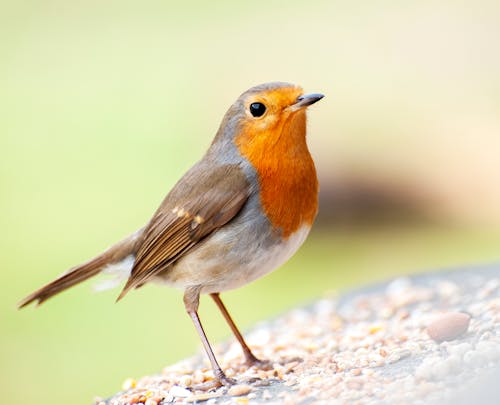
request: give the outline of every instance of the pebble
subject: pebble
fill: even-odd
[[[427,333],[434,341],[439,342],[451,340],[455,339],[466,332],[469,326],[470,320],[471,319],[470,315],[462,312],[451,312],[449,313],[445,313],[438,316],[427,326]]]

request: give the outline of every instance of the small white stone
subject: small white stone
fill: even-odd
[[[390,295],[397,295],[402,293],[406,291],[411,287],[412,283],[411,279],[407,277],[401,277],[392,281],[386,288],[386,293]]]
[[[169,391],[171,395],[172,395],[175,397],[180,397],[184,398],[188,397],[192,395],[191,391],[190,391],[185,388],[181,387],[177,385],[175,385],[171,387]]]
[[[175,398],[172,394],[168,393],[165,397],[162,402],[165,403],[169,403],[174,402]],[[112,405],[114,405],[113,403]]]

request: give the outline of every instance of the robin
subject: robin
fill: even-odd
[[[117,301],[124,297],[129,291],[151,281],[161,282],[184,290],[184,303],[203,344],[211,364],[217,384],[230,385],[235,382],[226,376],[217,361],[205,334],[197,312],[200,294],[210,294],[242,347],[246,362],[250,365],[262,363],[253,354],[230,316],[220,297],[221,292],[242,286],[272,271],[288,260],[304,242],[316,217],[318,204],[318,183],[314,164],[306,143],[306,108],[323,98],[323,94],[304,94],[301,88],[291,84],[276,82],[256,86],[243,93],[227,111],[216,135],[207,152],[177,183],[163,201],[148,224],[91,260],[75,267],[22,300],[18,307],[23,307],[35,301],[40,304],[56,294],[99,273],[109,266],[125,268],[128,279]]]

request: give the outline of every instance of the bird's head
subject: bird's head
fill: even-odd
[[[323,94],[304,94],[302,88],[293,84],[278,82],[273,82],[256,86],[244,92],[228,110],[222,122],[217,138],[231,139],[245,156],[248,152],[276,148],[283,150],[280,152],[292,151],[297,147],[305,146],[306,128],[306,108],[323,98]]]
[[[307,107],[323,98],[323,94],[310,94],[304,95],[303,91],[300,87],[286,83],[269,83],[253,87],[241,95],[233,107],[239,110],[239,117],[242,130],[251,132],[255,134],[262,132],[272,132],[276,135],[279,135],[286,123],[298,118],[305,118],[305,112]]]

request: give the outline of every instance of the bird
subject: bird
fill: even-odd
[[[246,363],[250,365],[260,365],[264,363],[253,354],[234,322],[220,297],[220,293],[243,286],[278,268],[288,260],[304,242],[312,226],[318,211],[318,183],[315,165],[306,142],[306,109],[324,97],[318,93],[305,94],[300,86],[282,82],[272,82],[255,86],[244,92],[228,109],[213,140],[204,156],[185,173],[166,196],[148,223],[144,226],[91,260],[72,268],[19,302],[19,309],[35,301],[39,305],[51,297],[112,267],[125,272],[127,280],[116,301],[121,299],[130,291],[150,282],[157,282],[183,290],[184,305],[200,338],[212,367],[215,382],[218,386],[235,384],[235,380],[227,377],[217,361],[198,315],[200,295],[208,293],[216,304],[242,348]]]

